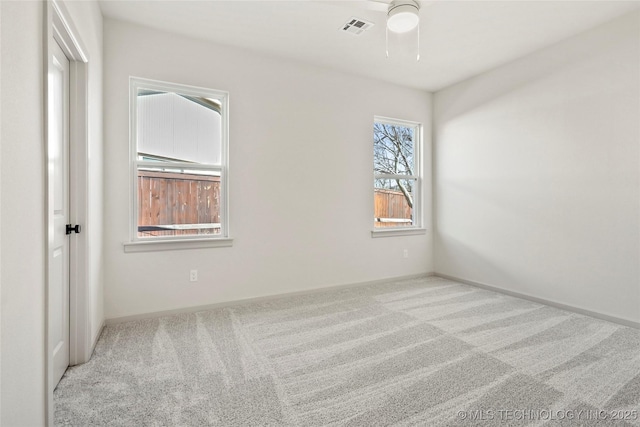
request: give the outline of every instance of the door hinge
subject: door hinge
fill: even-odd
[[[74,227],[72,224],[67,224],[66,227],[66,234],[68,235],[74,232],[77,234],[81,232],[81,226],[78,224],[77,223]]]

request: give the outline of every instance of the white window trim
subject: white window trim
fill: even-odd
[[[414,152],[414,175],[379,174],[373,173],[373,178],[372,182],[379,178],[396,179],[394,178],[407,179],[414,179],[416,183],[416,188],[414,193],[417,200],[414,200],[413,213],[413,218],[414,224],[410,226],[374,228],[371,232],[372,238],[415,235],[426,234],[426,229],[423,225],[423,207],[424,201],[422,185],[423,185],[423,164],[422,160],[423,138],[423,124],[416,122],[380,116],[374,116],[374,123],[378,123],[411,127],[415,127]],[[372,191],[372,197],[375,198],[375,191]],[[375,184],[372,189],[375,190]]]
[[[123,243],[124,252],[138,252],[203,248],[224,247],[232,246],[234,240],[230,237],[229,216],[229,96],[228,92],[199,87],[134,77],[130,77],[129,92],[130,189],[130,240]],[[170,91],[190,96],[216,98],[221,104],[221,165],[187,164],[179,162],[161,163],[138,161],[137,142],[137,95],[139,89],[144,89],[162,91]],[[156,166],[186,169],[211,170],[219,171],[221,175],[221,235],[206,237],[201,235],[149,238],[140,238],[137,233],[138,205],[137,182],[138,166]]]
[[[233,244],[233,238],[202,238],[198,239],[194,238],[174,238],[172,239],[159,239],[151,241],[141,241],[124,243],[124,252],[129,253],[155,251],[177,250],[211,248],[224,247],[231,247]]]

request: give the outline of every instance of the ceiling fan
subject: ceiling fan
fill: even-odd
[[[416,0],[394,0],[390,1],[380,0],[368,0],[364,2],[357,2],[368,9],[387,13],[387,28],[391,31],[398,33],[408,32],[415,28],[419,23],[419,17],[420,3]]]
[[[416,29],[416,38],[417,44],[416,61],[420,60],[419,37],[420,30],[419,25],[420,18],[419,15],[421,4],[420,0],[366,0],[366,1],[351,2],[365,9],[386,13],[386,56],[389,57],[389,32],[402,35]],[[423,2],[421,3],[432,3],[433,1]]]

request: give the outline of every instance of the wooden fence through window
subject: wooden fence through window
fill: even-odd
[[[382,189],[374,189],[374,227],[391,227],[408,226],[412,225],[412,211],[402,191]]]
[[[218,234],[220,230],[220,177],[194,174],[171,173],[152,171],[138,171],[138,236],[168,236],[198,234]],[[166,230],[167,226],[181,225],[182,224],[207,224],[207,226],[184,229],[174,229]]]

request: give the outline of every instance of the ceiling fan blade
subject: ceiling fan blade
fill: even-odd
[[[364,5],[367,9],[386,13],[388,10],[390,1],[380,0],[366,0]]]
[[[316,2],[337,7],[345,8],[350,9],[356,9],[380,12],[387,13],[391,0],[306,0],[309,1]]]

